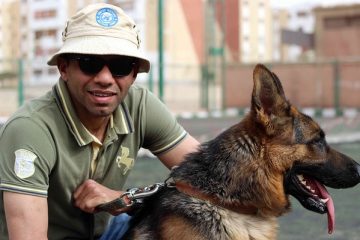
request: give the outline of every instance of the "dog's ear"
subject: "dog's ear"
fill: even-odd
[[[261,108],[265,114],[269,115],[274,114],[279,111],[287,101],[285,97],[283,89],[281,83],[276,75],[270,71],[262,64],[258,64],[255,68],[253,74],[253,78],[254,84],[252,96],[252,109],[259,111]]]
[[[290,105],[286,99],[281,83],[277,76],[265,67],[264,65],[258,64],[255,68],[253,73],[253,77],[254,85],[252,96],[252,103],[251,107],[258,119],[266,125],[273,119],[277,116],[284,116],[288,111]]]

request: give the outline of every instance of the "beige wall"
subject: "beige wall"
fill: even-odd
[[[6,1],[2,3],[0,7],[1,11],[0,17],[1,21],[1,29],[2,33],[1,46],[2,53],[5,58],[12,58],[20,56],[20,31],[19,33],[20,25],[20,19],[19,8],[20,0],[13,0],[11,1]]]
[[[271,64],[271,70],[278,76],[282,83],[286,96],[292,103],[298,107],[307,107],[330,108],[335,107],[336,89],[338,90],[340,107],[349,108],[359,108],[360,104],[359,99],[360,85],[358,76],[360,76],[360,60],[355,61],[339,61],[337,66],[332,62],[299,63],[293,64]],[[253,83],[252,76],[254,65],[232,65],[227,68],[225,93],[226,97],[226,107],[235,107],[244,108],[249,106]],[[338,79],[335,72],[337,67],[338,71]],[[336,84],[337,79],[338,81],[338,88],[335,88]]]
[[[167,64],[190,64],[190,65],[199,63],[191,36],[191,33],[184,14],[184,10],[179,0],[171,0],[166,2],[165,7],[165,27],[164,31],[165,47],[165,55],[167,58]]]

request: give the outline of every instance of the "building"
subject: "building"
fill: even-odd
[[[321,60],[328,59],[339,59],[359,57],[360,55],[360,4],[353,4],[355,5],[338,6],[327,8],[315,8],[316,24],[315,28],[316,32],[315,39],[317,59]]]
[[[165,48],[167,60],[170,64],[175,64],[187,62],[202,64],[207,61],[207,58],[216,55],[220,56],[224,53],[227,62],[243,62],[270,61],[272,58],[272,16],[270,2],[269,0],[209,0],[205,1],[201,0],[168,0],[164,2],[164,15],[165,23],[164,27],[165,41]],[[148,44],[146,48],[150,52],[157,49],[157,0],[147,0],[145,7],[147,9],[146,16],[147,22],[145,27]]]
[[[62,0],[55,1],[49,0],[26,0],[22,2],[20,9],[21,9],[22,18],[26,20],[20,29],[21,29],[23,34],[22,48],[22,55],[25,60],[26,78],[28,80],[27,84],[34,85],[53,84],[58,78],[58,73],[56,68],[47,66],[46,62],[50,55],[57,51],[62,44],[62,33],[67,19],[78,10],[88,4],[101,1],[87,0],[78,1]]]
[[[18,62],[14,58],[20,57],[20,51],[19,47],[20,43],[20,33],[18,30],[22,24],[20,16],[18,13],[19,5],[19,1],[13,0],[4,0],[0,6],[0,85],[4,84],[4,81],[9,79],[4,79],[10,77],[10,80],[14,80],[18,70]],[[10,82],[7,80],[7,84]]]
[[[288,25],[290,16],[288,11],[284,9],[274,9],[273,12],[273,27],[272,25],[273,31],[272,41],[273,45],[273,52],[272,61],[279,62],[284,62],[289,61],[289,46],[283,44],[281,37],[281,34],[283,30],[288,28]]]
[[[318,3],[312,2],[304,3],[294,4],[285,9],[283,8],[274,8],[273,15],[274,13],[274,31],[276,31],[273,38],[280,38],[276,42],[276,50],[274,50],[274,61],[289,62],[306,61],[310,61],[314,59],[313,38],[315,18],[313,14],[313,8]]]
[[[221,108],[222,88],[222,82],[224,78],[224,64],[232,64],[262,62],[267,62],[271,61],[273,53],[272,34],[272,14],[269,0],[165,0],[164,5],[164,56],[166,64],[165,75],[168,95],[167,104],[171,102],[171,98],[177,99],[181,98],[186,109],[193,107],[193,99],[205,99],[201,107],[208,108]],[[145,6],[147,10],[145,28],[147,42],[145,48],[152,61],[154,70],[157,66],[158,46],[158,0],[147,0]],[[156,71],[154,71],[154,79],[158,79]],[[189,106],[185,103],[189,101]]]

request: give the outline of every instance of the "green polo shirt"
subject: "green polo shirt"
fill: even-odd
[[[73,206],[72,195],[76,188],[87,179],[92,179],[112,189],[122,190],[123,185],[133,166],[139,149],[146,148],[155,154],[163,153],[178,144],[187,134],[168,110],[151,92],[144,88],[134,85],[129,89],[128,95],[115,111],[108,126],[105,139],[102,143],[96,140],[82,124],[77,117],[71,102],[65,83],[61,79],[52,90],[41,98],[30,101],[16,112],[3,127],[0,132],[0,239],[7,239],[7,234],[3,203],[3,191],[8,191],[44,197],[48,198],[48,206],[49,220],[48,233],[49,239],[88,239],[97,238],[102,234],[110,216],[106,213],[88,214]]]

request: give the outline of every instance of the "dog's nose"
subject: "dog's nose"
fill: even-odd
[[[358,163],[356,167],[357,173],[357,178],[359,184],[360,181],[360,166]]]

